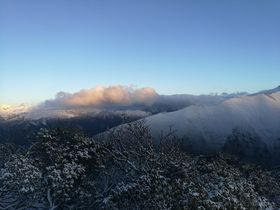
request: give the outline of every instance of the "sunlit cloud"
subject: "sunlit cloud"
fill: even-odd
[[[54,107],[52,108],[61,107],[94,107],[99,108],[111,106],[128,106],[141,104],[146,105],[152,104],[159,96],[153,88],[148,87],[137,89],[130,87],[117,85],[115,86],[110,86],[106,87],[102,86],[96,86],[95,88],[87,89],[83,89],[78,92],[74,93],[61,92],[57,93],[55,99],[45,101],[41,106],[46,107]]]

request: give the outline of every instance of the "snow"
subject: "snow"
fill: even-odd
[[[233,128],[242,128],[246,130],[251,131],[256,134],[269,145],[271,144],[280,137],[280,91],[269,94],[261,93],[257,95],[245,96],[233,98],[225,101],[217,105],[203,106],[195,105],[170,113],[162,113],[146,118],[147,124],[151,126],[153,135],[158,135],[163,131],[167,131],[170,126],[175,130],[180,137],[189,137],[192,139],[204,139],[208,147],[215,149],[220,147],[225,143],[226,139],[232,132]]]
[[[4,104],[0,105],[0,116],[4,118],[4,119],[8,119],[13,118],[28,112],[31,108],[31,105],[26,104],[14,105],[13,105]]]

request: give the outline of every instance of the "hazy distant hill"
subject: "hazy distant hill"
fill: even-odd
[[[37,132],[42,128],[70,128],[74,130],[84,131],[83,132],[90,136],[94,135],[121,124],[131,122],[140,119],[149,115],[149,113],[141,111],[114,111],[116,112],[108,111],[104,111],[88,115],[83,115],[75,117],[68,118],[64,118],[56,117],[50,118],[32,119],[18,118],[11,120],[0,120],[0,142],[11,142],[23,145],[28,144],[33,140]]]

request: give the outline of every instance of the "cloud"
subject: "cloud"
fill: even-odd
[[[123,106],[142,105],[147,105],[151,104],[158,98],[158,94],[156,92],[153,88],[148,87],[137,89],[125,86],[118,85],[116,86],[110,86],[106,87],[100,86],[90,89],[83,89],[78,92],[72,94],[65,92],[58,92],[54,100],[48,100],[44,102],[41,106],[48,108],[62,108],[85,107],[91,107],[102,108],[106,107]]]

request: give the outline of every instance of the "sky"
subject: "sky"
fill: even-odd
[[[36,103],[54,97],[57,92],[62,91],[73,93],[85,88],[93,88],[97,86],[124,85],[140,88],[145,87],[152,87],[160,94],[177,94],[181,93],[200,94],[244,91],[253,92],[278,86],[280,82],[280,0],[120,0],[0,0],[0,104],[7,103]]]

